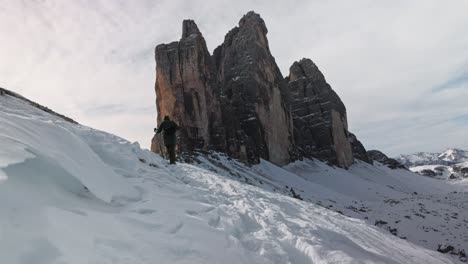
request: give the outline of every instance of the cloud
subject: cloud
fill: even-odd
[[[468,1],[407,1],[401,0],[382,2],[368,0],[346,1],[318,1],[214,0],[194,1],[160,0],[117,1],[105,0],[88,1],[84,0],[69,1],[49,0],[14,1],[0,0],[0,29],[3,34],[0,44],[0,84],[88,125],[117,134],[130,140],[139,140],[143,147],[149,147],[156,116],[154,84],[155,76],[154,47],[158,44],[179,40],[181,33],[181,21],[186,18],[194,19],[204,35],[210,50],[221,44],[227,31],[235,26],[244,13],[250,10],[260,13],[266,22],[271,50],[285,76],[293,61],[308,57],[314,60],[347,106],[350,126],[367,148],[378,148],[391,155],[419,151],[438,151],[449,146],[456,146],[468,141],[465,124],[453,121],[468,112],[467,106],[468,24]]]
[[[462,74],[456,74],[450,79],[444,82],[443,84],[439,85],[432,90],[435,92],[437,92],[448,89],[465,88],[468,86],[468,66],[466,66],[461,73]]]
[[[458,124],[462,125],[463,126],[468,126],[468,114],[464,114],[466,115],[462,115],[458,116],[452,120],[454,121]]]

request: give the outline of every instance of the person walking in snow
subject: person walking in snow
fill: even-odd
[[[160,125],[156,132],[156,134],[161,134],[159,133],[163,132],[164,140],[164,144],[169,155],[170,164],[175,164],[176,158],[175,148],[176,144],[176,131],[180,128],[176,123],[171,120],[170,120],[169,116],[165,116],[163,121]]]

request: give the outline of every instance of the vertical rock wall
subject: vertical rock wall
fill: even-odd
[[[348,167],[352,165],[354,161],[352,151],[351,144],[348,138],[348,134],[346,116],[333,109],[332,109],[331,113],[332,125],[332,132],[333,148],[335,152],[337,164],[343,167]]]
[[[262,18],[254,12],[249,12],[240,21],[238,27],[233,28],[225,37],[223,44],[216,48],[212,57],[207,49],[205,41],[196,24],[191,20],[183,21],[181,41],[158,45],[156,49],[156,85],[158,125],[167,114],[182,126],[179,136],[180,148],[187,152],[198,150],[215,150],[252,164],[258,163],[262,159],[268,160],[278,165],[284,165],[293,160],[301,157],[316,158],[327,161],[338,166],[347,167],[353,163],[353,149],[347,124],[345,107],[338,96],[332,89],[314,63],[307,58],[291,65],[289,77],[283,77],[270,51],[267,36],[267,29]],[[152,151],[159,152],[159,147],[156,136],[152,142]]]
[[[294,139],[299,150],[302,156],[318,158],[343,167],[349,167],[353,162],[353,158],[351,146],[348,137],[348,130],[346,114],[346,108],[337,94],[333,91],[316,65],[309,59],[304,59],[291,65],[288,81],[288,88],[286,92],[288,102],[292,115],[294,130]]]
[[[179,136],[180,148],[188,151],[197,149],[204,150],[211,148],[218,150],[223,150],[225,145],[224,134],[218,97],[214,94],[217,86],[213,64],[204,39],[193,20],[184,20],[183,25],[183,33],[180,41],[167,44],[157,45],[156,50],[156,94],[157,98],[158,124],[160,124],[165,115],[169,116],[183,128]],[[153,142],[152,149],[158,149],[157,142]]]
[[[249,162],[257,163],[259,158],[269,160],[276,164],[283,165],[290,161],[289,152],[289,147],[292,143],[291,128],[288,124],[288,113],[281,95],[281,88],[285,83],[281,74],[269,49],[268,41],[266,37],[267,30],[263,20],[257,13],[249,12],[239,21],[239,26],[231,30],[226,36],[224,43],[216,49],[213,56],[217,67],[217,73],[221,86],[223,105],[223,118],[227,128],[227,140],[229,151],[233,154],[240,153],[246,157]]]

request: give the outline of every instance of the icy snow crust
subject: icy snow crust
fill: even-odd
[[[446,256],[417,246],[357,219],[347,217],[310,202],[292,198],[285,195],[287,184],[298,190],[314,190],[313,195],[342,199],[357,195],[352,191],[355,185],[351,180],[334,185],[335,178],[322,177],[315,183],[308,180],[306,174],[311,169],[334,170],[318,162],[291,164],[286,170],[265,162],[251,169],[222,157],[216,159],[200,158],[197,165],[181,164],[170,167],[158,156],[116,136],[64,121],[10,96],[0,96],[0,168],[2,180],[0,184],[0,262],[9,264],[92,263],[100,264],[139,263],[453,263]],[[401,183],[403,188],[408,178],[401,180],[396,178],[388,179],[389,184]],[[359,194],[363,199],[373,200],[373,196],[363,191]],[[362,182],[373,182],[372,177],[361,176]]]

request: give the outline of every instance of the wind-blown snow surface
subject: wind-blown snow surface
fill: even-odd
[[[352,200],[356,193],[352,190],[364,183],[358,190],[360,199],[373,200],[373,194],[367,190],[373,186],[373,176],[364,175],[343,182],[335,182],[344,179],[332,169],[318,162],[292,164],[285,170],[266,162],[252,168],[222,158],[209,160],[201,157],[198,165],[182,164],[170,166],[158,156],[118,137],[82,126],[66,122],[10,96],[0,96],[0,170],[2,179],[0,185],[0,263],[44,264],[57,263],[279,263],[452,263],[446,256],[413,244],[360,220],[347,217],[310,202],[296,199],[284,195],[286,183],[298,191],[306,187],[312,197]],[[411,191],[417,181],[402,175],[384,180],[390,185]],[[313,167],[323,174],[316,182],[307,180],[305,173]],[[364,171],[360,166],[350,174]],[[427,189],[438,193],[447,189]],[[363,169],[379,171],[374,166]],[[405,187],[408,180],[411,184]]]

